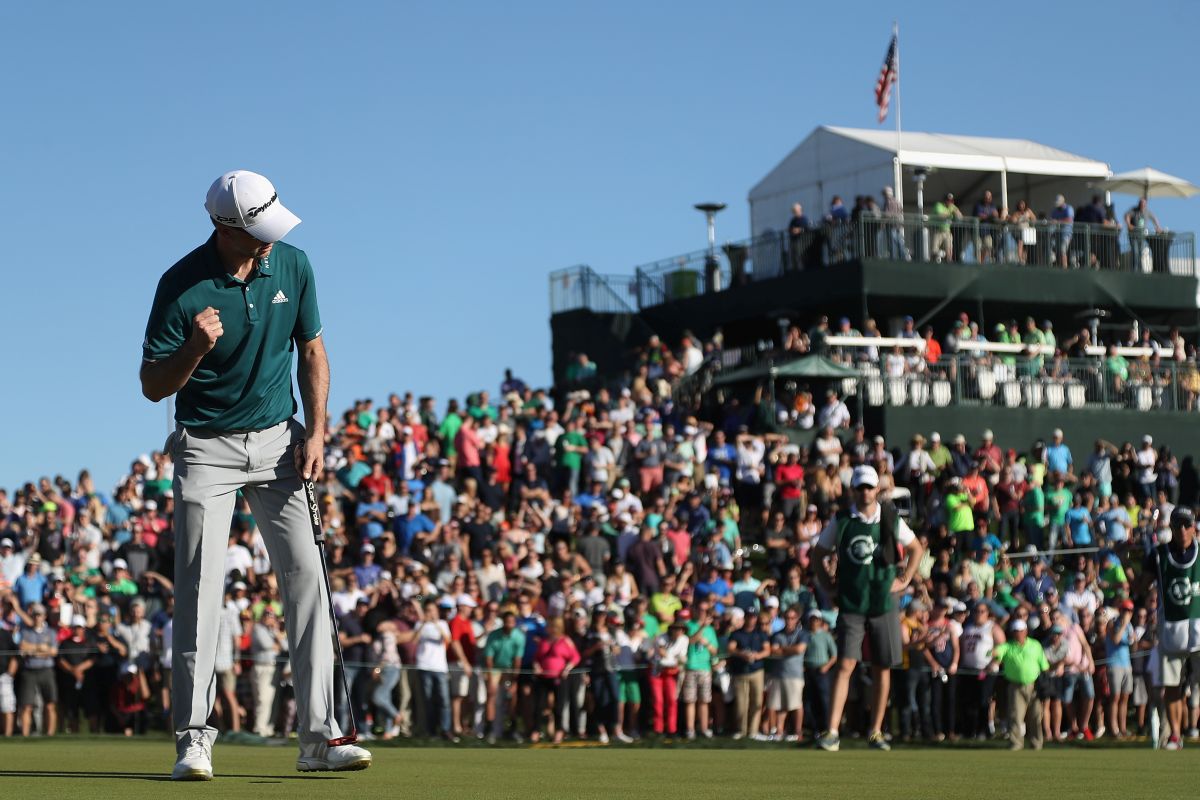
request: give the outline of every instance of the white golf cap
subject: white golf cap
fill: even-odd
[[[128,569],[128,565],[126,561],[121,558],[116,558],[112,563],[113,569]]]
[[[765,602],[765,607],[770,608],[776,608],[776,609],[780,607],[780,601],[778,597],[771,595],[773,596],[768,596]]]
[[[857,467],[853,470],[851,482],[852,487],[857,487],[861,485],[878,486],[879,481],[877,472],[873,467],[866,465],[862,465]]]
[[[1027,626],[1026,622],[1020,619],[1018,619],[1011,623],[1010,629],[1014,632],[1024,631],[1027,630]]]
[[[219,223],[244,230],[259,241],[270,243],[278,241],[302,221],[280,203],[275,187],[266,177],[243,169],[225,173],[214,182],[207,193],[205,207],[209,214]]]
[[[470,608],[478,607],[476,601],[468,594],[459,594],[456,601],[457,605]]]
[[[72,627],[87,627],[87,621],[85,616],[81,615],[74,615],[72,619]]]

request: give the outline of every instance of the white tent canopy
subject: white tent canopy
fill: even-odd
[[[930,169],[925,186],[926,209],[947,192],[953,192],[965,214],[986,188],[992,190],[997,206],[1015,205],[1018,199],[1026,199],[1035,211],[1048,211],[1053,205],[1054,195],[1062,193],[1076,206],[1087,203],[1096,185],[1112,173],[1108,164],[1027,140],[904,131],[898,142],[895,131],[824,126],[817,128],[749,192],[752,234],[785,228],[794,202],[801,202],[811,220],[823,216],[833,196],[839,194],[850,207],[855,195],[871,195],[879,199],[882,187],[894,185],[897,163],[903,168],[905,184],[897,194],[904,198],[906,210],[916,211],[915,194],[911,179],[914,166]]]

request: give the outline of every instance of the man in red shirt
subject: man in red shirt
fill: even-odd
[[[981,474],[980,463],[976,461],[971,463],[966,476],[962,480],[963,488],[969,493],[972,503],[972,509],[976,519],[982,518],[986,519],[990,508],[990,496],[988,483]]]
[[[375,492],[382,498],[386,499],[392,492],[391,479],[385,474],[382,462],[375,462],[372,466],[372,470],[371,474],[363,478],[361,483]]]
[[[988,429],[983,431],[981,444],[974,454],[974,458],[981,463],[981,474],[991,482],[995,483],[1003,463],[1003,455],[1001,449],[995,444],[992,431]]]
[[[463,594],[456,598],[457,612],[449,621],[451,637],[447,645],[447,655],[449,663],[449,674],[452,728],[454,736],[462,736],[464,729],[470,730],[473,711],[479,700],[471,701],[478,692],[471,688],[482,688],[483,684],[473,680],[469,669],[463,669],[476,663],[477,647],[472,617],[478,604],[469,594]],[[453,645],[456,641],[460,645],[465,661],[459,662]],[[469,700],[464,705],[464,698]]]
[[[477,431],[477,421],[469,414],[463,417],[462,424],[455,436],[454,446],[458,456],[457,462],[460,478],[470,477],[475,479],[478,484],[483,484],[483,478],[481,464],[481,444]]]
[[[798,462],[798,452],[793,446],[785,447],[784,462],[776,466],[775,475],[775,481],[780,500],[780,509],[789,523],[795,522],[800,510],[803,506],[803,491],[804,469]]]
[[[940,344],[933,335],[933,327],[927,325],[922,329],[922,334],[925,344],[924,356],[929,367],[931,368],[936,366],[942,355],[942,349]]]

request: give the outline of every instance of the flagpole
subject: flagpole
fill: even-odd
[[[898,21],[893,20],[893,34],[896,43],[895,56],[896,126],[896,155],[894,159],[894,190],[896,199],[901,208],[904,208],[903,174],[900,154],[902,149],[902,127],[901,122],[900,51],[898,29]]]

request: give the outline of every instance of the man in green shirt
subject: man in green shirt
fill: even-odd
[[[1049,482],[1052,488],[1045,492],[1046,514],[1049,532],[1048,549],[1053,552],[1062,538],[1066,524],[1066,516],[1072,504],[1072,491],[1066,487],[1064,478],[1061,473],[1054,472],[1049,477]]]
[[[211,749],[218,731],[207,723],[213,709],[218,617],[223,603],[226,544],[238,491],[244,493],[265,539],[282,586],[297,702],[301,771],[365,769],[371,764],[371,753],[354,745],[330,747],[327,742],[343,735],[335,717],[332,631],[325,592],[321,549],[315,547],[303,482],[320,479],[323,468],[329,374],[312,268],[305,253],[280,241],[300,220],[282,205],[273,185],[262,175],[240,170],[223,174],[209,189],[205,206],[214,229],[209,239],[162,274],[145,331],[140,379],[143,395],[155,402],[176,394],[176,428],[162,449],[174,460],[175,596],[172,704],[177,753],[175,780],[211,780]],[[293,418],[298,408],[291,384],[293,352],[299,352],[298,378],[307,428]]]
[[[941,474],[952,461],[952,452],[942,442],[940,433],[936,432],[931,433],[929,455],[934,465],[937,474]]]
[[[891,503],[881,504],[878,497],[878,474],[872,466],[855,467],[851,479],[854,501],[848,512],[841,513],[824,528],[811,552],[810,561],[820,584],[838,599],[839,615],[837,633],[840,658],[834,683],[827,731],[818,740],[819,747],[830,752],[840,748],[839,729],[852,675],[863,655],[863,639],[870,635],[871,678],[873,690],[871,727],[868,742],[873,749],[891,749],[881,731],[889,697],[891,669],[902,662],[900,627],[895,598],[908,587],[925,551],[923,546]],[[825,560],[837,553],[837,578],[830,574]],[[902,573],[898,568],[900,549],[908,560]]]
[[[993,661],[999,667],[1008,684],[1009,736],[1011,750],[1021,750],[1027,742],[1033,750],[1041,750],[1043,743],[1042,704],[1036,693],[1036,682],[1041,673],[1048,670],[1049,666],[1041,644],[1028,636],[1027,623],[1018,618],[1009,626],[1013,639],[995,647],[993,651]]]
[[[1044,535],[1046,523],[1045,510],[1045,496],[1041,486],[1031,483],[1020,501],[1023,527],[1026,535],[1026,541],[1041,549],[1045,545]]]
[[[482,664],[485,669],[487,684],[487,701],[486,706],[487,728],[490,732],[490,742],[503,734],[507,718],[511,718],[516,697],[516,674],[512,671],[519,669],[524,652],[526,639],[524,632],[516,625],[516,612],[510,609],[503,612],[501,628],[489,634],[482,655]]]
[[[558,439],[555,444],[557,460],[560,470],[560,487],[565,486],[569,488],[573,497],[579,493],[579,481],[582,468],[583,458],[589,451],[587,439],[581,431],[581,420],[577,417],[568,420],[566,431]]]
[[[717,659],[718,649],[718,637],[711,623],[711,610],[709,601],[700,601],[696,606],[694,618],[686,622],[686,630],[689,640],[681,698],[685,706],[686,735],[689,740],[695,738],[697,718],[702,735],[709,739],[713,735],[709,725],[709,708],[712,701],[712,678],[713,666]]]
[[[956,204],[953,194],[947,193],[943,200],[937,201],[934,205],[932,213],[934,234],[932,238],[931,249],[936,261],[954,261],[954,254],[953,239],[950,222],[962,220],[963,216]]]
[[[964,544],[974,530],[975,526],[972,508],[973,502],[970,494],[964,486],[961,478],[953,477],[948,484],[944,502],[948,517],[947,526],[952,539],[962,541]]]

